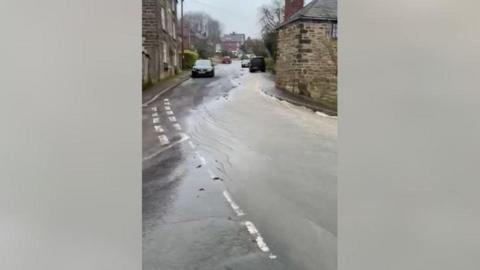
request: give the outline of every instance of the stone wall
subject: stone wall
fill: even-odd
[[[177,23],[176,6],[172,11],[172,0],[142,0],[142,34],[143,42],[142,71],[143,85],[155,83],[164,78],[175,74],[180,66],[179,45],[180,39],[178,34],[175,39],[170,32],[162,28],[162,16],[161,9],[163,8],[165,12],[165,21],[167,24],[167,14],[169,9],[171,13],[171,22],[176,29],[177,34],[179,32]],[[167,53],[167,58],[164,57],[164,45],[166,45]]]
[[[308,97],[331,108],[336,108],[337,86],[337,44],[336,39],[331,38],[332,23],[328,22],[302,21],[297,21],[281,28],[278,32],[278,43],[276,68],[277,76],[277,87],[299,95]]]

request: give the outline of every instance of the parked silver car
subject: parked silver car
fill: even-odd
[[[250,65],[250,59],[243,59],[241,62],[242,69],[243,68],[248,68]]]

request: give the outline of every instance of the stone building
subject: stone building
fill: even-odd
[[[142,37],[143,41],[142,62],[142,79],[143,85],[159,82],[159,80],[172,75],[179,71],[181,63],[180,52],[181,37],[178,28],[177,12],[178,0],[142,0]]]
[[[314,0],[304,7],[304,0],[285,0],[285,16],[284,21],[277,29],[277,58],[276,67],[277,79],[276,83],[278,88],[300,95],[308,97],[331,108],[336,110],[337,83],[337,0]]]

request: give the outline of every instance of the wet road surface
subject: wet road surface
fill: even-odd
[[[336,269],[337,201],[337,120],[275,99],[263,94],[262,90],[275,85],[266,73],[250,73],[235,60],[232,65],[216,65],[216,78],[201,78],[191,79],[150,103],[143,110],[143,269],[318,269]]]

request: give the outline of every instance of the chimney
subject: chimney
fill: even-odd
[[[304,0],[285,0],[284,17],[284,21],[286,21],[296,12],[304,7]]]

